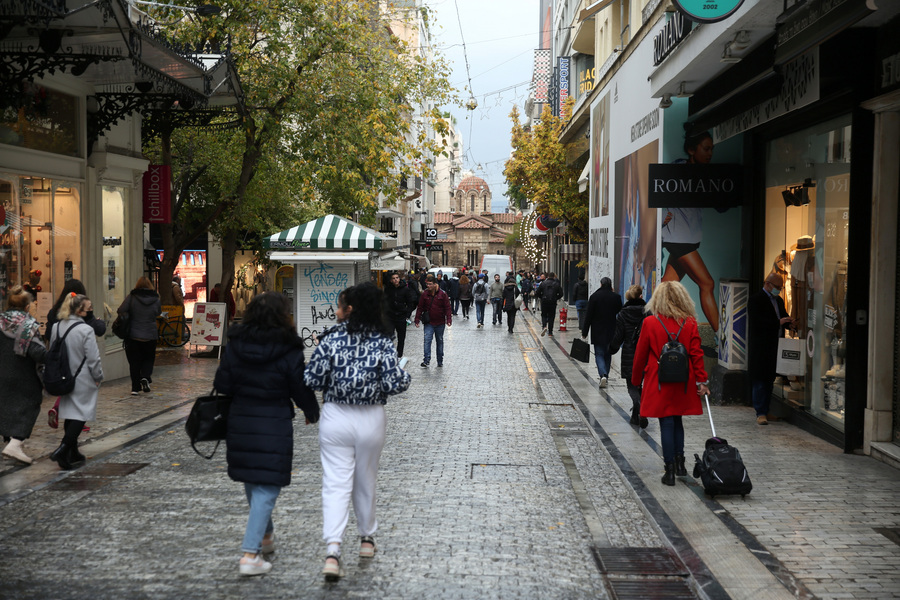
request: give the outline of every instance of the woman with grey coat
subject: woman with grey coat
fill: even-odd
[[[18,285],[9,290],[6,312],[0,313],[0,387],[4,392],[0,402],[0,433],[7,444],[1,454],[29,465],[33,461],[24,451],[23,444],[30,436],[39,413],[42,400],[42,384],[37,371],[38,365],[43,362],[46,349],[40,337],[38,323],[28,312],[32,299],[30,294]]]
[[[151,390],[152,376],[155,360],[156,344],[159,336],[158,331],[157,318],[161,313],[161,304],[160,297],[147,277],[140,277],[137,282],[134,289],[117,309],[118,315],[128,315],[128,334],[124,342],[124,346],[129,366],[131,382],[131,395],[137,395],[142,391],[148,394]]]
[[[93,328],[86,324],[84,318],[92,309],[92,301],[85,296],[73,294],[63,302],[58,315],[60,321],[54,325],[50,338],[51,349],[56,339],[66,336],[65,341],[69,365],[73,375],[77,372],[73,391],[60,397],[59,417],[65,420],[64,427],[65,434],[59,447],[50,455],[50,459],[58,463],[61,468],[67,470],[84,464],[85,458],[78,450],[77,440],[87,421],[95,420],[99,386],[103,379],[103,374],[100,355]]]

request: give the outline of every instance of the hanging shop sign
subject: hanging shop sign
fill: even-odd
[[[539,49],[534,51],[533,79],[534,89],[534,101],[537,103],[544,103],[548,102],[550,85],[552,72],[551,65],[551,50],[547,49]]]
[[[744,0],[673,0],[677,9],[692,21],[703,23],[715,23],[729,18],[742,4]]]
[[[558,109],[557,116],[563,115],[563,108],[569,96],[570,71],[571,57],[566,56],[558,57]]]
[[[649,175],[648,207],[655,208],[726,208],[739,206],[741,202],[742,165],[736,164],[685,164],[649,164]]]
[[[587,56],[576,63],[577,91],[577,97],[580,98],[589,93],[593,90],[596,72],[593,56]]]
[[[654,38],[654,66],[660,65],[663,61],[687,36],[691,32],[692,26],[692,22],[686,18],[682,12],[675,12],[663,28]]]
[[[167,165],[150,165],[147,171],[143,176],[143,223],[171,223],[171,167]]]
[[[781,65],[809,49],[816,46],[874,12],[870,5],[875,5],[868,0],[809,0],[795,10],[777,30],[776,39],[775,65]]]

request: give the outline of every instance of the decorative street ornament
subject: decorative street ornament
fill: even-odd
[[[475,97],[471,96],[468,100],[465,105],[468,110],[473,111],[478,107],[478,103]]]
[[[744,0],[672,0],[678,10],[691,20],[700,23],[715,23],[726,19],[733,15],[742,4]]]

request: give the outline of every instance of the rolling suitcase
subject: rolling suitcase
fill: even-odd
[[[712,498],[718,495],[731,495],[740,494],[743,499],[752,489],[752,484],[739,452],[723,438],[717,437],[711,414],[708,395],[705,395],[706,406],[709,417],[713,437],[707,439],[702,458],[696,454],[693,476],[701,480],[705,493]]]

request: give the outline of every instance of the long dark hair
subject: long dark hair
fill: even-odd
[[[282,335],[296,335],[292,316],[291,316],[289,299],[284,294],[270,291],[255,296],[248,306],[242,320],[241,326],[249,331],[270,333],[278,332]]]
[[[64,286],[57,300],[50,311],[55,314],[58,313],[62,305],[63,301],[73,293],[77,295],[86,295],[86,290],[84,284],[78,279],[72,279],[65,282]]]
[[[353,333],[378,333],[390,338],[394,329],[386,318],[385,302],[383,292],[373,282],[364,282],[348,288],[340,293],[338,300],[342,305],[353,307],[347,320],[347,331]]]

